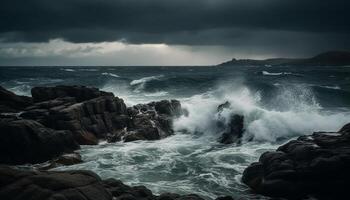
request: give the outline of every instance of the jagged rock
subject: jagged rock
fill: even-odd
[[[22,110],[26,107],[31,105],[32,103],[32,99],[31,97],[21,96],[17,95],[12,92],[11,92],[0,86],[0,113],[14,112],[18,112]]]
[[[41,170],[47,170],[55,168],[61,166],[66,166],[78,164],[83,162],[80,154],[73,152],[75,153],[64,154],[56,158],[55,158],[48,162],[41,164],[38,165],[38,167],[34,166],[38,169]]]
[[[250,187],[256,192],[269,196],[279,197],[283,197],[291,199],[301,199],[307,196],[313,196],[319,199],[343,199],[348,196],[348,181],[350,177],[350,124],[346,124],[339,132],[330,133],[322,132],[316,132],[309,136],[300,136],[297,140],[293,140],[281,146],[274,152],[266,152],[262,154],[258,162],[251,164],[243,173],[242,181]]]
[[[48,127],[58,130],[70,130],[79,144],[88,145],[98,144],[98,139],[105,139],[107,135],[115,132],[126,127],[128,122],[127,109],[123,100],[113,96],[113,94],[100,91],[95,88],[89,88],[81,86],[57,86],[55,87],[41,87],[32,89],[33,96],[35,101],[41,101],[29,107],[20,116],[26,119],[33,119],[43,124]]]
[[[221,137],[219,137],[219,142],[225,144],[240,143],[240,141],[243,135],[244,131],[244,116],[236,114],[231,114],[227,123],[226,120],[228,120],[221,116],[224,109],[229,109],[231,105],[227,100],[226,102],[218,106],[217,110],[218,112],[218,118],[217,125],[219,129],[223,130],[221,134]]]
[[[120,138],[126,142],[138,140],[157,140],[169,136],[173,134],[172,124],[172,120],[177,117],[181,116],[183,112],[180,102],[176,100],[170,100],[172,101],[165,100],[157,102],[153,102],[146,104],[139,104],[134,106],[127,109],[127,113],[129,114],[130,118],[130,122],[127,127],[127,131],[120,135]]]
[[[34,102],[39,102],[51,100],[63,97],[74,97],[78,103],[79,102],[80,102],[96,98],[102,96],[115,96],[111,93],[105,92],[100,90],[96,88],[83,86],[71,86],[59,85],[61,86],[49,87],[34,87],[31,91]]]
[[[113,200],[195,200],[205,200],[196,194],[181,195],[170,193],[165,193],[158,196],[153,194],[150,190],[143,186],[134,186],[132,187],[124,184],[120,181],[112,178],[104,180],[102,180],[95,174],[89,171],[63,171],[59,172],[55,171],[34,171],[13,169],[0,166],[0,199],[13,200],[11,199],[22,200]],[[219,197],[218,200],[234,200],[228,197],[222,198]]]
[[[63,153],[68,153],[80,147],[75,141],[71,132],[69,131],[59,131],[44,127],[42,124],[32,120],[19,120],[7,118],[0,118],[0,139],[1,143],[0,148],[0,163],[9,164],[15,164],[36,163],[45,161],[55,157]]]

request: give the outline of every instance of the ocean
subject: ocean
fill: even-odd
[[[251,163],[257,160],[263,152],[276,149],[280,145],[301,135],[310,134],[315,131],[336,131],[350,121],[350,67],[268,67],[264,66],[238,67],[196,66],[178,67],[83,67],[0,67],[0,85],[20,95],[30,95],[30,89],[35,86],[80,85],[94,86],[106,91],[112,92],[123,99],[128,106],[164,99],[178,99],[190,114],[174,120],[175,135],[158,141],[140,141],[125,143],[108,144],[104,142],[96,146],[83,146],[80,152],[84,160],[82,164],[58,168],[54,170],[81,169],[93,170],[103,178],[115,178],[132,185],[144,185],[156,193],[171,192],[183,194],[195,193],[209,199],[224,195],[230,195],[238,199],[269,199],[252,193],[241,181],[242,172]],[[217,106],[227,101],[231,102],[231,109],[222,114],[227,117],[233,113],[244,115],[244,125],[245,131],[242,144],[223,145],[217,142],[219,135],[216,127],[217,113]]]

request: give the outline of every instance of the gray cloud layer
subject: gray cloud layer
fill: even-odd
[[[234,45],[241,42],[249,42],[250,38],[257,38],[256,33],[271,31],[275,34],[283,33],[287,36],[291,33],[299,32],[303,34],[308,33],[315,33],[326,38],[343,37],[339,43],[350,43],[346,36],[350,31],[350,1],[346,0],[224,0],[82,0],[62,0],[58,1],[36,0],[3,0],[0,9],[0,17],[2,21],[0,28],[0,37],[4,41],[21,41],[40,42],[55,38],[61,38],[73,42],[94,42],[124,40],[130,43],[156,43],[202,45]],[[290,34],[291,38],[296,35]],[[267,35],[268,40],[272,37]]]

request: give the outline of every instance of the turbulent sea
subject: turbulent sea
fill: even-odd
[[[103,142],[97,146],[83,146],[80,152],[85,163],[72,166],[59,168],[59,170],[76,169],[86,169],[94,171],[103,178],[115,178],[132,185],[144,185],[156,193],[171,192],[184,194],[195,193],[207,198],[213,198],[224,195],[230,195],[238,199],[267,199],[262,196],[251,194],[250,190],[240,181],[244,169],[265,151],[272,150],[289,140],[305,134],[310,134],[315,131],[336,131],[350,121],[350,67],[264,67],[259,67],[0,67],[0,81],[2,86],[20,95],[30,95],[30,89],[35,86],[74,85],[83,85],[94,86],[106,91],[112,92],[123,99],[128,106],[163,99],[178,99],[185,108],[189,111],[189,115],[175,120],[174,125],[175,135],[159,141],[142,141],[127,143],[108,144]],[[215,125],[217,117],[216,110],[218,105],[230,101],[232,109],[223,114],[228,117],[231,113],[243,114],[245,118],[245,131],[242,145],[223,145],[216,142],[219,135]]]

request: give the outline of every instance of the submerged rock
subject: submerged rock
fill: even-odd
[[[71,132],[66,130],[62,131],[55,130],[48,128],[37,122],[32,120],[21,120],[6,118],[2,118],[0,121],[0,139],[1,143],[0,148],[0,163],[7,164],[15,164],[36,163],[43,162],[64,153],[69,153],[80,147],[75,141]]]
[[[350,178],[350,124],[346,124],[339,132],[333,132],[329,133],[323,132],[316,132],[309,136],[300,136],[297,140],[293,140],[281,146],[274,152],[266,152],[262,154],[258,162],[251,164],[243,173],[242,181],[250,187],[256,192],[264,195],[278,197],[284,197],[292,199],[301,199],[307,196],[313,196],[319,199],[344,199],[348,194],[348,181]]]
[[[21,96],[14,94],[14,93],[7,90],[0,86],[0,113],[17,112],[18,112],[22,110],[26,107],[31,105],[32,103],[32,99],[31,97]]]
[[[120,181],[115,179],[109,179],[103,180],[91,171],[63,171],[59,172],[55,171],[33,171],[12,169],[7,167],[0,167],[0,199],[4,199],[9,200],[13,199],[20,200],[113,200],[194,200],[204,200],[200,196],[193,194],[181,195],[170,193],[165,193],[158,196],[153,194],[150,190],[143,186],[134,186],[132,187],[124,184]],[[232,200],[234,199],[226,197],[217,199],[221,200],[223,199]]]
[[[244,131],[244,116],[236,114],[230,114],[228,121],[227,123],[226,120],[222,115],[222,111],[223,113],[224,109],[229,109],[231,105],[227,100],[224,104],[219,105],[217,109],[218,113],[218,120],[217,124],[218,128],[223,130],[221,134],[221,137],[217,140],[221,143],[225,144],[240,143],[240,141],[243,135]]]

